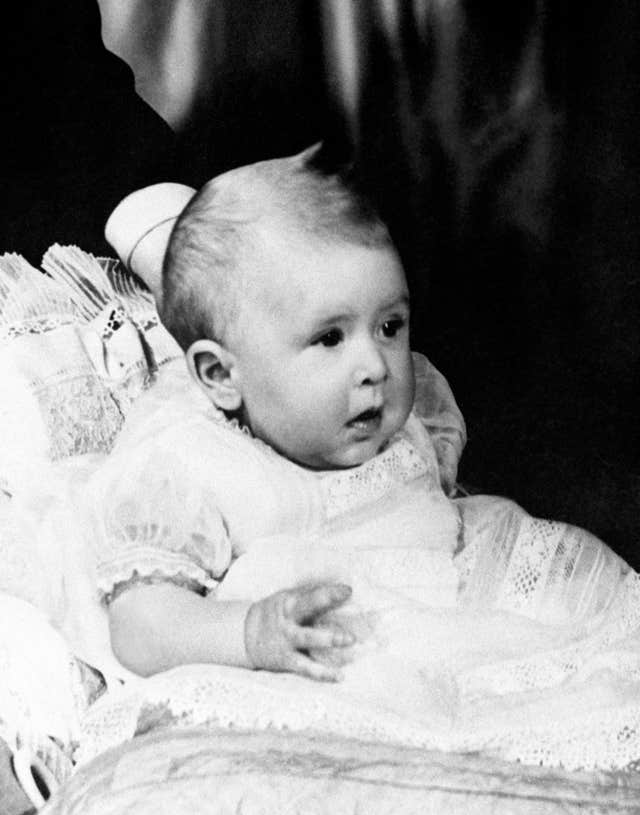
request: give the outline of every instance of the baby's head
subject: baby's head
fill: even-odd
[[[308,154],[264,162],[228,172],[205,185],[193,198],[177,222],[167,250],[163,276],[163,321],[185,350],[190,371],[212,402],[228,414],[238,415],[254,434],[291,460],[308,467],[324,469],[355,466],[373,457],[405,422],[413,402],[414,382],[409,343],[409,295],[401,264],[386,229],[366,203],[339,176],[326,174],[313,166],[313,157]]]

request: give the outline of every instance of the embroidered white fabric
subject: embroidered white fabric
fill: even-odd
[[[386,494],[396,485],[426,475],[425,490],[432,490],[437,487],[437,464],[433,466],[435,459],[432,458],[431,467],[426,466],[425,462],[412,445],[402,439],[375,458],[354,469],[324,473],[321,481],[327,508],[327,517],[331,518],[374,502]]]
[[[458,537],[458,514],[439,489],[437,464],[433,448],[425,442],[422,456],[410,442],[410,434],[394,439],[386,450],[356,470],[313,473],[291,463],[217,413],[190,380],[185,365],[167,365],[153,389],[138,403],[111,455],[88,485],[92,513],[88,523],[94,537],[100,589],[108,597],[126,582],[163,576],[181,584],[193,581],[203,590],[209,590],[225,575],[220,597],[242,599],[261,595],[259,586],[269,593],[302,581],[340,573],[397,587],[412,585],[426,596],[454,599],[458,579],[450,562]]]
[[[221,496],[242,515],[232,550],[225,512],[217,512],[192,485],[206,481],[198,471],[185,480],[162,481],[180,452],[179,438],[167,437],[165,466],[143,467],[144,481],[134,467],[118,484],[118,455],[130,454],[120,432],[123,418],[164,365],[182,354],[158,322],[150,297],[112,261],[100,261],[75,249],[55,247],[45,258],[46,278],[15,255],[0,259],[0,373],[13,389],[0,400],[1,486],[17,502],[29,493],[30,482],[51,476],[50,462],[110,450],[117,437],[123,448],[113,456],[113,502],[102,492],[104,516],[90,530],[107,543],[101,587],[106,593],[133,575],[150,579],[169,576],[211,590],[233,562],[220,586],[231,596],[246,563],[248,577],[263,576],[264,588],[292,576],[271,553],[284,555],[301,524],[312,544],[325,530],[332,558],[348,536],[352,548],[343,568],[359,572],[373,587],[350,622],[371,624],[343,683],[327,686],[295,677],[213,666],[188,666],[145,680],[129,680],[80,714],[64,645],[52,645],[51,682],[59,685],[60,706],[49,712],[43,702],[37,669],[24,670],[24,653],[10,649],[0,659],[0,688],[19,714],[10,731],[25,741],[51,731],[67,748],[78,739],[80,762],[150,727],[213,723],[217,726],[309,729],[367,739],[460,750],[488,750],[511,759],[566,767],[616,769],[629,767],[640,758],[640,587],[638,577],[591,535],[564,525],[532,519],[508,501],[484,498],[449,503],[439,489],[433,444],[411,428],[374,462],[355,471],[302,478],[277,466],[255,439],[222,423],[219,429],[244,443],[237,462],[245,481],[241,492],[221,495],[239,472],[219,473]],[[9,591],[30,591],[38,604],[47,588],[42,565],[20,547],[32,518],[36,551],[60,581],[62,570],[46,541],[61,543],[73,526],[73,503],[56,513],[58,494],[20,516],[5,513],[0,520],[0,555],[8,566],[3,578]],[[435,408],[416,419],[455,446],[464,444],[464,424],[446,398],[437,397]],[[426,488],[419,495],[411,491],[402,511],[410,505],[416,510],[407,523],[389,509],[399,486],[417,483]],[[145,488],[154,497],[144,518],[130,498]],[[191,517],[188,529],[162,523],[173,501],[176,517]],[[288,535],[275,542],[270,522],[284,518]],[[291,562],[303,570],[310,548],[302,546]],[[206,445],[211,422],[195,441]],[[65,557],[74,558],[81,550],[65,548]],[[381,545],[367,546],[373,532]],[[415,548],[418,527],[424,546]],[[53,596],[46,601],[60,613]]]
[[[152,381],[160,365],[181,355],[181,350],[159,322],[152,297],[111,259],[98,259],[74,247],[53,246],[42,259],[46,276],[17,255],[0,256],[0,375],[4,384],[0,407],[0,443],[3,453],[0,465],[0,487],[10,492],[29,480],[44,461],[54,461],[81,454],[108,451],[132,403]]]
[[[159,367],[182,352],[160,324],[152,298],[111,259],[97,259],[75,248],[55,246],[44,256],[45,275],[16,254],[0,257],[0,525],[0,735],[17,755],[38,758],[59,782],[71,771],[71,753],[88,697],[81,666],[49,621],[60,622],[66,613],[61,563],[72,561],[79,571],[79,563],[65,542],[72,532],[67,518],[55,520],[57,503],[63,502],[71,471],[51,470],[51,463],[75,460],[82,471],[84,454],[106,452],[111,446],[133,401],[152,381]],[[50,524],[57,533],[47,534]]]
[[[484,750],[507,759],[569,769],[632,769],[640,756],[640,652],[637,645],[640,622],[640,578],[611,569],[605,594],[616,597],[608,603],[597,585],[602,577],[582,585],[598,610],[586,613],[585,606],[570,605],[571,626],[542,626],[524,615],[504,615],[479,623],[479,599],[467,596],[472,614],[457,627],[449,618],[430,616],[417,633],[423,611],[410,610],[385,632],[397,636],[394,653],[404,652],[402,661],[364,652],[360,667],[340,685],[322,685],[295,677],[214,666],[187,666],[138,682],[134,688],[97,702],[83,720],[83,737],[77,758],[82,762],[111,745],[150,728],[202,724],[240,728],[308,729],[360,738],[450,750]],[[513,564],[527,560],[526,580],[518,568],[511,579],[507,565],[498,581],[497,606],[526,608],[534,617],[531,587],[535,585],[539,608],[546,583],[556,595],[555,582],[548,583],[551,560],[574,561],[592,547],[591,535],[581,541],[578,529],[531,519],[508,502],[495,501],[494,513],[512,518],[502,526],[512,538]],[[405,652],[411,646],[430,651],[439,671],[426,668]],[[475,554],[469,549],[466,560],[467,588],[475,581],[468,564]],[[519,640],[516,648],[508,643],[510,637]],[[444,670],[448,658],[454,670]],[[488,586],[486,573],[479,582]],[[548,541],[556,540],[553,553]]]

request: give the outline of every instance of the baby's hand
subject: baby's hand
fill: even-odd
[[[321,654],[329,654],[336,649],[346,649],[354,644],[354,637],[335,624],[314,627],[314,623],[321,615],[343,605],[351,596],[351,588],[345,585],[324,583],[277,592],[250,606],[245,622],[245,648],[253,667],[278,672],[291,672],[322,681],[338,681],[343,677],[336,659],[321,660]]]

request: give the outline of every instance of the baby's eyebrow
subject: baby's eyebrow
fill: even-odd
[[[320,313],[314,316],[310,322],[316,329],[330,326],[337,323],[343,323],[355,318],[355,314],[346,310],[341,312],[330,312]]]
[[[341,310],[331,311],[324,311],[320,310],[310,318],[309,325],[316,331],[339,324],[344,324],[357,318],[357,311],[347,308]],[[385,303],[378,309],[378,313],[390,311],[397,308],[410,309],[410,300],[408,294],[403,294],[392,299]]]
[[[324,310],[320,306],[316,313],[311,314],[305,327],[296,333],[302,339],[309,334],[314,334],[337,325],[344,325],[358,318],[357,309],[352,309],[347,306],[342,308],[338,304],[335,311]],[[408,293],[403,293],[398,296],[390,298],[388,302],[384,303],[378,308],[377,313],[381,314],[399,308],[410,310],[410,299]]]
[[[387,304],[386,304],[380,309],[383,311],[390,310],[394,308],[402,306],[407,309],[411,308],[410,307],[410,299],[408,294],[404,294],[394,299]]]
[[[337,311],[335,312],[326,312],[313,315],[302,324],[292,327],[292,339],[296,342],[306,343],[310,338],[323,332],[340,325],[344,326],[354,319],[354,314],[347,311]]]

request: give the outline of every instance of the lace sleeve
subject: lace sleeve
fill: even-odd
[[[106,602],[110,602],[120,591],[135,582],[159,582],[170,581],[204,594],[214,588],[229,566],[231,558],[231,546],[225,524],[208,481],[195,477],[186,451],[167,448],[162,438],[150,440],[143,448],[124,451],[107,459],[97,476],[92,492],[93,514],[97,518],[96,557],[99,590]]]
[[[413,352],[413,357],[416,385],[416,393],[414,405],[414,411],[433,439],[446,441],[453,445],[458,459],[464,448],[467,438],[465,421],[445,377],[421,354]]]

